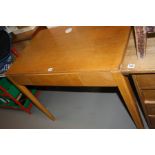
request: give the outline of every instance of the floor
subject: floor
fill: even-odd
[[[54,122],[46,118],[38,109],[33,106],[31,115],[21,111],[10,110],[6,109],[0,109],[0,128],[7,128],[11,129],[14,128],[16,129],[21,128],[38,129],[42,128],[51,129],[134,129],[136,128],[127,111],[116,93],[112,92],[108,93],[102,92],[92,92],[60,91],[56,90],[52,91],[42,90],[39,99],[56,117],[58,119]]]

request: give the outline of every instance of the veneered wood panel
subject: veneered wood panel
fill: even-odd
[[[118,72],[125,52],[128,41],[130,31],[130,27],[72,27],[73,31],[69,34],[65,34],[66,27],[60,27],[53,30],[46,30],[39,33],[32,41],[29,46],[24,49],[21,55],[11,67],[6,74],[6,76],[13,80],[21,91],[26,95],[40,108],[40,103],[36,100],[32,96],[23,85],[30,85],[53,86],[51,85],[60,86],[117,86],[119,89],[125,101],[131,115],[138,129],[144,127],[137,107],[135,99],[128,81],[120,72],[116,74],[111,77],[111,73],[114,71]],[[50,117],[48,112],[43,107],[39,109]],[[53,68],[52,72],[49,72],[49,68]]]
[[[146,53],[145,57],[142,61],[142,59],[138,59],[137,57],[135,44],[135,40],[133,36],[133,33],[131,33],[129,41],[125,55],[122,63],[120,67],[122,73],[127,74],[132,73],[130,74],[137,73],[155,73],[155,41],[155,37],[153,37],[147,38],[147,42]],[[134,67],[129,67],[128,65],[130,64],[134,64]]]
[[[9,76],[20,84],[23,85],[34,85],[57,86],[116,86],[115,82],[110,72],[81,72],[80,73],[76,73],[64,74],[66,73],[58,74],[52,74],[46,75],[42,74],[20,75],[11,75]]]
[[[14,63],[8,71],[7,74],[48,74],[48,68],[53,68],[53,73],[59,73],[87,71],[108,71],[116,69],[119,69],[120,64],[121,64],[128,41],[130,31],[130,27],[112,26],[99,26],[95,27],[96,26],[81,27],[83,26],[75,27],[73,25],[71,33],[65,33],[65,30],[70,27],[61,27],[45,30],[40,31],[32,40],[28,46],[22,51],[20,56]]]
[[[145,104],[145,106],[147,110],[148,115],[155,115],[155,104]]]
[[[150,115],[148,116],[150,123],[150,128],[155,128],[155,115]]]
[[[78,74],[60,74],[50,75],[52,74],[48,75],[34,75],[30,74],[32,75],[20,75],[8,76],[10,77],[15,81],[19,83],[21,85],[30,85],[47,86],[82,86],[82,84],[77,75]]]
[[[113,78],[111,73],[109,72],[80,72],[79,75],[79,77],[81,81],[84,86],[108,86],[108,87],[113,86],[117,86]]]
[[[28,88],[26,88],[26,86],[19,85],[19,84],[15,82],[12,78],[10,78],[10,82],[11,80],[13,84],[26,96],[32,101],[35,106],[39,109],[50,119],[54,121],[55,120],[55,116],[49,111],[47,110],[49,109],[45,108],[45,106],[40,103],[38,99],[34,96]]]
[[[146,108],[146,106],[144,102],[144,96],[142,92],[142,90],[139,86],[139,83],[137,79],[137,75],[135,74],[133,74],[132,77],[137,91],[140,101],[141,104],[144,112],[144,116],[150,128],[151,124],[150,126],[150,121],[148,117],[148,112]]]
[[[137,75],[136,76],[137,82],[140,88],[143,89],[155,89],[155,74],[139,74]]]
[[[155,103],[155,90],[142,90],[142,92],[144,99],[144,103]]]
[[[141,118],[140,115],[137,104],[136,103],[136,99],[133,93],[133,91],[131,87],[130,83],[127,77],[124,76],[118,71],[114,72],[113,71],[113,76],[116,82],[120,92],[121,92],[121,94],[126,104],[126,105],[128,108],[133,119],[137,121],[135,121],[137,127],[140,128],[144,128],[144,126]]]

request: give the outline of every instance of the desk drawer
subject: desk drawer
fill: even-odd
[[[116,84],[110,72],[82,72],[80,73],[64,73],[46,74],[33,74],[27,75],[29,74],[23,75],[8,75],[8,78],[10,78],[17,82],[19,84],[24,85],[28,85],[53,86],[108,86],[108,87],[112,86],[116,86]]]
[[[145,105],[146,107],[148,116],[149,115],[155,115],[155,104],[147,104]]]
[[[155,103],[155,90],[141,90],[143,96],[144,102],[144,103],[148,104],[146,103]]]
[[[155,89],[155,74],[142,74],[140,75],[136,75],[136,79],[138,84],[141,89]]]
[[[24,85],[29,85],[46,86],[82,86],[82,84],[80,80],[76,74],[56,74],[52,75],[54,74],[45,75],[41,74],[42,75],[37,74],[39,75],[25,75],[11,76],[7,76],[10,78],[15,81],[19,84]]]
[[[151,128],[155,128],[155,74],[134,74],[136,75],[132,75],[137,91],[141,104],[141,105],[143,109],[144,114],[145,112],[145,118],[147,122],[149,127]]]
[[[152,115],[148,116],[148,117],[150,124],[150,128],[155,128],[155,115],[150,116]]]

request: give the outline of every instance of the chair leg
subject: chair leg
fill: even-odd
[[[144,58],[145,54],[146,54],[146,50],[147,38],[147,34],[144,26],[135,26],[134,28],[135,32],[136,46],[137,54],[138,58]]]

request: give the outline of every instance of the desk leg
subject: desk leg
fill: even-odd
[[[138,107],[136,103],[136,100],[131,87],[129,82],[128,78],[124,76],[119,72],[114,72],[113,75],[114,78],[121,94],[129,111],[134,121],[137,128],[144,128],[144,127],[139,111]]]
[[[26,87],[18,84],[16,82],[9,78],[14,85],[20,90],[22,90],[20,91],[24,93],[23,94],[27,96],[33,103],[36,107],[40,109],[44,114],[52,120],[54,121],[55,119],[54,115],[49,112],[39,101]]]

